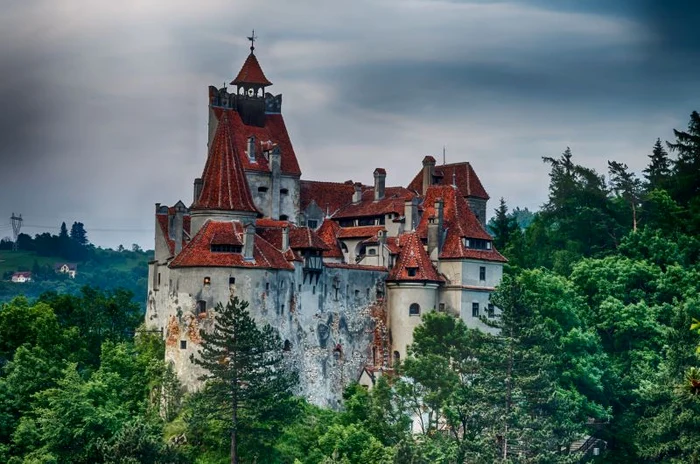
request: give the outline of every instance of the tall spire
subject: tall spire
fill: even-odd
[[[253,31],[252,35],[247,38],[251,43],[250,49],[251,51],[235,79],[230,83],[233,85],[243,86],[245,88],[249,86],[256,88],[259,86],[263,87],[272,85],[272,82],[267,79],[254,53],[255,48],[254,44],[257,37]]]
[[[211,144],[210,152],[201,178],[203,183],[201,190],[192,207],[194,209],[201,209],[222,210],[251,213],[257,213],[239,157],[234,151],[232,131],[228,111],[224,111]]]

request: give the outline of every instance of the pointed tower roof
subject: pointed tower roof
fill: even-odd
[[[445,280],[437,273],[416,232],[401,234],[400,241],[401,250],[396,263],[391,270],[387,279],[389,281],[415,281],[442,282]]]
[[[193,209],[210,209],[257,213],[239,157],[235,153],[228,112],[224,112],[221,118],[212,142],[209,154],[202,177],[203,185],[199,196],[192,206]]]
[[[253,84],[264,86],[268,86],[273,84],[265,76],[263,70],[252,50],[250,54],[247,58],[237,76],[231,83],[232,85]]]

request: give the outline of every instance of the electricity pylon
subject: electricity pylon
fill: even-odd
[[[18,251],[18,238],[20,234],[21,229],[23,220],[21,214],[17,216],[12,212],[11,220],[13,232],[13,251]]]

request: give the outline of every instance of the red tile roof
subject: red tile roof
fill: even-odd
[[[340,231],[340,227],[337,222],[326,218],[317,231],[318,236],[322,239],[328,248],[328,249],[323,252],[323,257],[332,258],[339,258],[343,260],[344,256],[338,242],[337,238]]]
[[[289,237],[290,247],[294,249],[307,249],[326,250],[330,248],[317,234],[315,231],[307,227],[295,227],[289,230]]]
[[[261,127],[244,124],[239,114],[235,110],[216,107],[212,108],[214,115],[219,121],[220,126],[223,114],[227,114],[233,140],[233,149],[239,160],[244,170],[270,172],[269,161],[263,151],[263,146],[269,145],[268,141],[278,146],[280,150],[281,162],[280,168],[282,173],[287,175],[300,176],[301,172],[282,114],[265,114],[265,126]],[[248,140],[251,136],[255,137],[256,147],[254,161],[248,158],[247,147]]]
[[[402,234],[401,243],[401,250],[394,266],[390,272],[387,281],[417,281],[440,282],[445,281],[436,271],[417,233],[413,232]],[[415,275],[409,275],[409,268],[415,269]]]
[[[303,212],[313,200],[319,208],[331,215],[335,213],[342,207],[351,203],[354,190],[353,184],[351,181],[347,183],[323,182],[305,180],[301,180],[300,185],[300,207]]]
[[[230,240],[230,244],[242,244],[244,240],[244,228],[240,222],[207,221],[191,241],[185,246],[180,254],[174,258],[170,264],[171,268],[188,267],[230,267],[263,268],[286,270],[293,270],[293,266],[288,262],[287,257],[257,233],[254,239],[253,260],[245,260],[241,253],[229,252],[211,252],[211,245],[215,239],[219,241]]]
[[[393,213],[401,215],[404,213],[404,203],[417,195],[414,192],[403,187],[386,187],[384,199],[374,201],[374,187],[364,188],[362,194],[361,201],[357,203],[350,203],[339,210],[333,217],[338,219],[343,218],[351,218],[383,215]]]
[[[454,175],[454,180],[462,196],[466,197],[470,196],[489,200],[489,197],[470,163],[464,162],[458,163],[441,165],[434,168],[434,175],[439,178],[438,185],[452,185]],[[407,188],[418,192],[422,192],[423,186],[423,172],[421,169],[411,182]]]
[[[273,84],[265,76],[258,61],[256,56],[251,52],[247,58],[237,76],[231,83],[232,85],[249,84],[255,84],[263,86],[268,86]]]
[[[487,233],[469,207],[465,199],[459,194],[454,186],[435,186],[428,187],[423,205],[423,214],[416,230],[420,238],[427,239],[428,218],[436,216],[434,204],[439,199],[443,199],[443,226],[447,231],[441,252],[440,251],[439,259],[450,259],[467,258],[503,262],[508,261],[494,248],[487,250],[479,250],[465,247],[463,238],[468,238],[492,241],[492,237]]]
[[[229,122],[229,111],[222,116],[213,139],[202,177],[203,183],[201,192],[198,199],[193,204],[192,209],[204,209],[227,210],[246,212],[257,212],[249,188],[248,183],[238,158],[235,154],[232,128]]]
[[[352,227],[340,228],[340,231],[338,233],[338,238],[344,239],[345,238],[366,238],[374,236],[381,230],[385,230],[384,226],[362,226],[360,227]]]
[[[175,254],[175,244],[174,239],[170,238],[170,234],[168,228],[168,214],[157,214],[156,217],[163,236],[165,239],[171,255]],[[186,235],[188,235],[190,230],[191,218],[188,214],[183,217],[183,228],[185,233],[183,235],[183,247],[187,244]]]
[[[395,255],[400,253],[399,238],[400,237],[387,237],[386,244],[386,246],[389,251],[389,253]]]
[[[291,222],[287,221],[281,220],[276,220],[266,217],[264,218],[260,218],[256,219],[255,224],[256,228],[276,228],[289,227]]]

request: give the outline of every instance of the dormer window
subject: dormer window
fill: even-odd
[[[255,144],[256,140],[254,136],[250,136],[247,141],[247,153],[248,159],[252,162],[256,161],[255,160]]]
[[[413,277],[417,275],[417,272],[418,268],[414,267],[407,267],[407,273],[409,277]]]
[[[242,245],[224,244],[211,244],[211,252],[218,253],[242,253]]]
[[[492,246],[491,241],[482,239],[466,238],[464,241],[464,246],[467,248],[481,250],[491,250]]]

